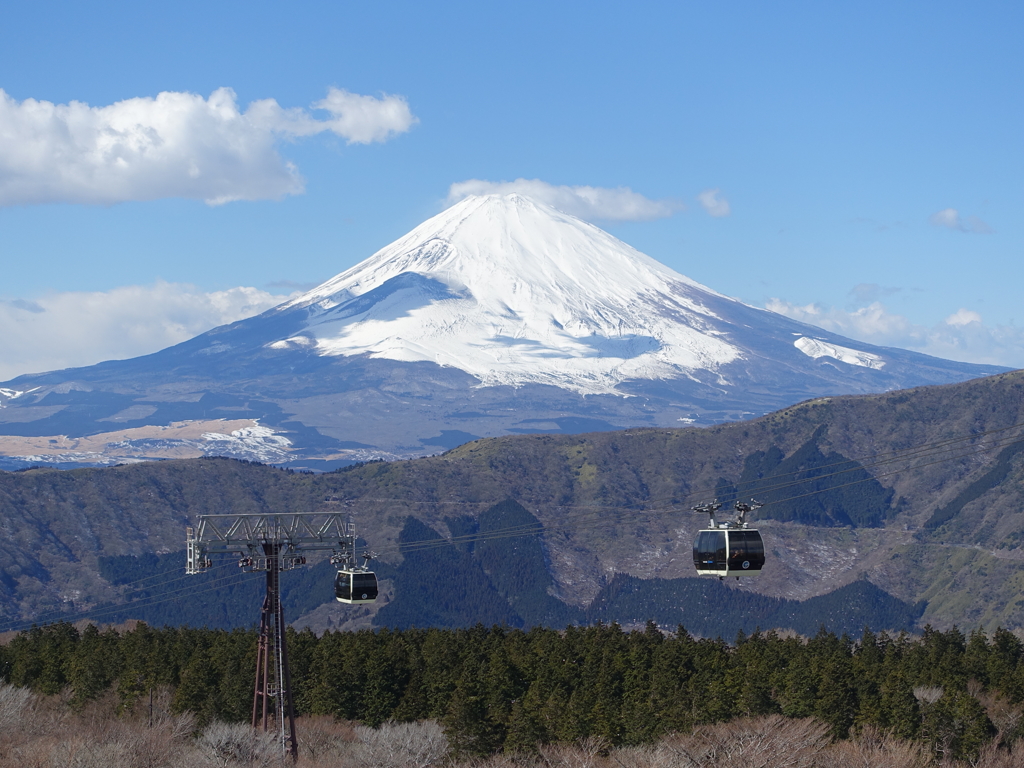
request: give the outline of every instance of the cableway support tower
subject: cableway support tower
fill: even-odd
[[[266,572],[266,591],[261,613],[257,646],[257,662],[251,723],[253,727],[269,731],[273,720],[284,754],[297,760],[298,748],[295,728],[294,705],[286,642],[285,625],[280,589],[280,572],[305,565],[305,552],[330,551],[332,562],[354,560],[356,541],[353,526],[344,513],[323,512],[319,513],[206,515],[198,517],[197,525],[186,529],[186,574],[201,574],[213,566],[212,554],[237,555],[239,567],[248,572]]]

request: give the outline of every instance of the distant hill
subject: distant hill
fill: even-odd
[[[527,624],[599,620],[676,622],[658,607],[676,601],[713,605],[715,615],[683,619],[690,631],[715,634],[754,622],[809,628],[822,616],[838,627],[870,604],[894,627],[914,621],[943,626],[1024,627],[1024,548],[1024,373],[1016,372],[958,384],[873,395],[813,400],[748,422],[703,428],[629,430],[581,435],[522,435],[474,441],[432,458],[362,464],[316,476],[227,459],[182,460],[67,471],[42,469],[0,474],[0,606],[3,622],[74,613],[123,600],[131,567],[155,568],[150,553],[169,566],[183,545],[185,526],[199,514],[251,511],[316,511],[345,501],[387,575],[386,598],[363,614],[333,602],[310,608],[325,588],[317,576],[301,587],[293,605],[318,621],[452,626],[475,614],[480,620]],[[753,497],[765,502],[757,517],[769,553],[761,578],[738,583],[692,582],[692,535],[706,522],[688,507],[715,496],[725,502]],[[544,525],[543,535],[411,552],[408,543],[522,525],[533,516]],[[208,575],[185,581],[190,599],[217,585]],[[713,623],[734,613],[727,601],[744,595],[741,624]],[[433,567],[450,576],[423,581],[415,576]],[[450,584],[447,596],[429,591]]]

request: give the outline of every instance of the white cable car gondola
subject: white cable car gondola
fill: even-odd
[[[737,521],[716,523],[714,514],[722,505],[716,502],[695,506],[694,511],[708,512],[710,519],[709,527],[698,532],[693,548],[693,559],[698,575],[716,576],[723,580],[726,576],[759,576],[765,562],[764,545],[759,531],[747,527],[746,514],[763,505],[753,501],[749,504],[736,502],[735,507],[738,514]]]

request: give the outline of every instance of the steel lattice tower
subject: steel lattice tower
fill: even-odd
[[[251,724],[268,732],[273,715],[283,752],[297,760],[298,751],[283,610],[280,593],[280,573],[305,564],[304,551],[332,551],[332,559],[354,558],[356,536],[341,513],[297,513],[293,514],[211,515],[199,517],[197,526],[186,528],[187,561],[186,574],[200,574],[212,566],[210,555],[216,553],[233,554],[239,556],[239,566],[249,572],[266,572],[266,592],[262,608],[257,643],[257,663]]]

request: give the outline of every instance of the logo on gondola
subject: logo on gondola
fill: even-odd
[[[742,564],[742,568],[745,569],[749,569],[750,565],[750,561],[743,561]]]

